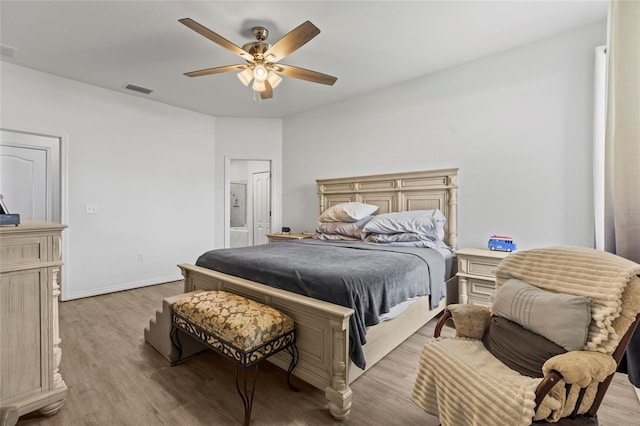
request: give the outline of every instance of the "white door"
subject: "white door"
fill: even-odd
[[[0,192],[4,197],[5,204],[11,213],[19,213],[21,220],[33,219],[60,223],[60,138],[4,130],[0,130]]]
[[[270,189],[270,182],[271,176],[270,172],[253,173],[253,210],[254,218],[253,223],[254,227],[253,234],[254,245],[266,244],[268,241],[267,235],[271,232],[270,228],[271,216]]]

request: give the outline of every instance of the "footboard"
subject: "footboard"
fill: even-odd
[[[354,313],[352,309],[289,292],[251,281],[208,269],[188,264],[179,265],[185,279],[184,292],[199,290],[224,290],[247,297],[281,310],[293,318],[296,325],[297,342],[300,359],[294,373],[298,377],[325,392],[331,414],[336,418],[341,419],[347,416],[351,407],[351,390],[349,386],[349,318]],[[290,363],[284,355],[276,355],[268,360],[286,370]]]

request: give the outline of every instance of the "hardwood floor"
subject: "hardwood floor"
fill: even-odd
[[[136,425],[241,425],[243,417],[242,403],[235,389],[233,363],[210,352],[199,354],[174,367],[144,341],[143,330],[159,308],[163,298],[182,292],[182,282],[159,285],[60,303],[60,328],[62,353],[61,372],[69,390],[65,404],[58,414],[47,418],[32,414],[21,417],[18,425]],[[424,342],[432,336],[434,325],[432,321],[411,337],[369,371],[353,383],[353,406],[349,419],[342,421],[334,420],[328,412],[323,392],[294,377],[294,382],[301,390],[297,393],[291,392],[286,384],[286,373],[268,362],[260,365],[251,424],[256,425],[438,425],[437,419],[425,413],[411,402],[410,395],[418,363],[418,354]],[[613,426],[638,424],[640,405],[625,375],[617,374],[599,411],[600,425]]]

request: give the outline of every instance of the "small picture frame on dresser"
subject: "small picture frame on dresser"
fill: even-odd
[[[0,194],[0,214],[6,215],[4,214],[9,214],[9,211],[4,201],[4,198],[2,194]]]
[[[0,193],[0,226],[9,225],[18,226],[20,223],[20,214],[11,214],[8,209],[4,201],[4,197]]]

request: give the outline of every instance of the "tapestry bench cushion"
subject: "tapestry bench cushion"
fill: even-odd
[[[186,296],[173,304],[173,312],[197,325],[211,334],[235,346],[239,349],[247,352],[290,332],[294,329],[294,322],[289,316],[271,307],[235,294],[223,291],[203,291]]]

